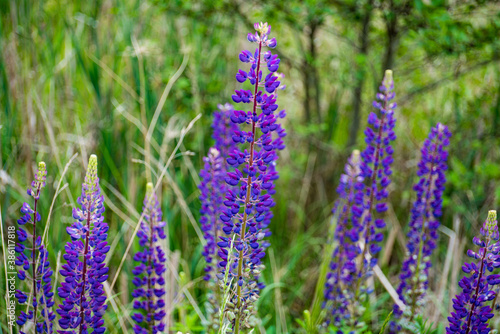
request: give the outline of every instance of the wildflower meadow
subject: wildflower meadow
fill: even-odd
[[[500,7],[497,1],[312,0],[308,1],[102,1],[20,0],[0,4],[0,256],[0,334],[205,333],[338,333],[473,334],[496,333],[500,330],[500,239],[497,217],[500,198]]]

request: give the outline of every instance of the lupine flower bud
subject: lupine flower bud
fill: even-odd
[[[236,306],[232,311],[235,315],[232,325],[235,334],[239,332],[240,327],[252,327],[249,321],[252,312],[246,312],[257,299],[263,284],[257,282],[263,266],[261,262],[269,243],[262,238],[271,235],[267,227],[272,217],[271,209],[275,204],[272,198],[274,191],[274,180],[279,178],[274,166],[277,158],[276,151],[284,148],[283,138],[286,134],[277,120],[285,116],[285,111],[277,112],[278,106],[276,102],[277,90],[285,88],[281,84],[281,75],[277,73],[280,61],[278,57],[269,51],[264,51],[263,47],[276,47],[276,39],[269,39],[271,28],[267,23],[255,24],[256,34],[248,34],[248,41],[259,44],[255,52],[243,51],[240,55],[240,61],[251,64],[249,71],[239,70],[236,76],[237,81],[242,83],[248,80],[253,90],[236,90],[232,98],[235,103],[250,104],[250,111],[235,110],[229,119],[239,127],[234,132],[232,138],[235,144],[243,144],[246,148],[232,151],[226,160],[229,166],[225,180],[229,187],[226,193],[224,204],[225,208],[220,216],[223,225],[222,230],[226,236],[221,236],[218,243],[220,260],[219,267],[221,269],[220,278],[224,276],[229,257],[235,258],[228,274],[233,283],[230,302]],[[234,236],[234,251],[229,254],[230,244]],[[264,75],[265,67],[268,73]]]
[[[104,261],[110,248],[107,244],[108,225],[103,221],[104,203],[104,197],[100,194],[99,179],[97,175],[97,159],[96,155],[91,155],[84,183],[82,185],[82,195],[77,200],[79,207],[73,209],[73,217],[76,221],[66,229],[72,240],[66,244],[64,258],[67,263],[63,265],[60,274],[66,279],[58,289],[58,296],[64,300],[57,310],[60,316],[59,325],[63,329],[60,333],[87,333],[91,331],[97,334],[105,332],[103,316],[106,309],[103,283],[107,278],[109,269]]]
[[[480,256],[471,256],[475,261],[469,263],[465,263],[461,270],[467,275],[460,280],[459,285],[463,290],[453,300],[453,306],[454,310],[448,318],[450,324],[446,329],[446,333],[489,333],[491,329],[488,325],[488,321],[493,317],[493,309],[486,303],[495,299],[496,295],[494,287],[500,283],[499,275],[491,274],[487,274],[500,266],[500,259],[499,252],[500,248],[499,235],[497,221],[497,211],[491,210],[480,231],[481,238],[475,239],[475,245],[484,241],[484,246],[480,246],[479,251],[475,252]]]
[[[165,323],[162,321],[166,314],[164,308],[165,302],[163,298],[165,291],[165,281],[163,275],[166,269],[165,265],[166,261],[165,252],[159,244],[160,239],[167,238],[164,231],[166,223],[162,221],[162,212],[153,187],[153,183],[148,183],[143,209],[143,218],[137,236],[141,250],[136,253],[133,260],[139,263],[133,271],[134,276],[133,283],[136,287],[132,295],[134,299],[133,307],[134,311],[132,318],[136,323],[133,330],[137,334],[157,333],[165,331]]]
[[[394,306],[394,318],[401,318],[400,323],[391,322],[391,333],[399,333],[402,329],[401,325],[412,321],[424,305],[426,292],[428,285],[428,271],[432,264],[430,258],[435,248],[438,235],[439,219],[442,213],[442,197],[446,180],[445,173],[447,166],[448,153],[447,148],[451,134],[447,127],[439,122],[431,131],[421,150],[421,159],[418,165],[417,174],[420,178],[413,188],[416,193],[416,198],[411,211],[410,230],[408,234],[407,253],[400,276],[400,284],[397,290],[400,300],[407,305],[407,312],[403,313],[397,305]]]
[[[22,281],[26,281],[26,287],[30,291],[16,290],[15,296],[20,304],[26,304],[30,294],[32,296],[31,307],[28,307],[28,313],[22,310],[19,317],[16,322],[18,326],[32,327],[39,333],[53,333],[53,322],[55,315],[52,309],[54,303],[51,283],[53,271],[51,270],[48,258],[49,254],[42,242],[41,236],[37,236],[37,223],[41,221],[41,216],[39,212],[39,197],[42,189],[46,184],[46,166],[44,162],[40,162],[35,176],[35,180],[31,183],[31,187],[27,189],[27,194],[35,199],[33,208],[27,203],[23,203],[21,210],[22,216],[18,221],[19,225],[32,225],[31,234],[26,230],[21,227],[17,229],[18,241],[15,248],[17,255],[15,264],[21,268],[18,272],[18,278]],[[29,239],[31,245],[25,245]],[[24,334],[23,329],[18,332]]]

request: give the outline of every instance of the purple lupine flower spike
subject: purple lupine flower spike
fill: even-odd
[[[163,275],[165,271],[166,256],[164,251],[158,242],[166,237],[164,229],[166,224],[162,219],[162,212],[153,187],[153,183],[148,183],[143,209],[144,217],[137,235],[141,249],[134,255],[134,261],[140,262],[133,271],[134,276],[133,283],[136,287],[132,294],[134,298],[133,307],[136,312],[132,315],[132,319],[137,323],[133,326],[135,334],[143,334],[163,332],[166,324],[162,321],[166,314],[164,310],[165,302],[163,298],[165,291],[165,281]]]
[[[442,197],[446,180],[445,173],[447,169],[448,151],[449,140],[451,133],[445,125],[438,123],[431,131],[421,150],[421,159],[419,163],[417,173],[419,180],[413,188],[417,196],[411,211],[410,230],[408,234],[407,252],[400,276],[400,284],[397,290],[400,299],[407,307],[404,313],[396,304],[394,308],[394,318],[401,318],[398,322],[391,322],[391,333],[399,333],[405,324],[410,323],[419,312],[425,303],[425,297],[428,284],[428,271],[432,264],[430,258],[436,246],[436,241],[438,237],[439,218],[442,213]]]
[[[91,155],[84,183],[82,185],[82,195],[76,200],[80,207],[73,209],[73,217],[76,221],[66,229],[72,240],[66,244],[64,258],[67,262],[60,271],[65,280],[58,289],[58,296],[64,300],[57,310],[60,316],[59,324],[62,329],[60,333],[92,333],[100,334],[105,331],[103,316],[107,308],[103,285],[107,278],[109,269],[104,262],[106,255],[110,248],[106,243],[108,226],[103,220],[104,204],[104,197],[100,194],[99,179],[97,175],[97,159],[96,155]]]
[[[204,169],[200,172],[201,182],[199,187],[201,192],[200,199],[202,206],[200,212],[202,215],[200,221],[206,242],[202,254],[205,258],[207,265],[205,268],[205,273],[204,280],[208,281],[214,278],[213,270],[214,258],[216,255],[216,245],[217,239],[221,233],[220,215],[224,198],[224,191],[226,187],[224,180],[226,173],[223,160],[219,150],[214,147],[209,149],[208,156],[204,158],[205,164]]]
[[[366,286],[365,281],[373,274],[373,268],[377,262],[376,254],[381,250],[379,244],[383,239],[383,235],[380,230],[386,225],[382,215],[388,208],[386,201],[388,196],[387,188],[390,182],[393,149],[391,144],[396,138],[394,131],[395,122],[394,111],[397,104],[391,101],[395,98],[392,70],[387,70],[373,105],[379,112],[371,112],[368,118],[368,126],[364,132],[365,136],[366,148],[360,155],[360,162],[353,156],[347,166],[346,173],[342,177],[338,190],[340,197],[334,208],[334,212],[339,218],[339,226],[333,237],[338,244],[338,249],[334,251],[332,263],[330,267],[331,271],[328,275],[324,293],[325,301],[323,307],[331,307],[331,317],[326,322],[333,322],[338,325],[344,320],[350,319],[350,325],[356,325],[362,310],[361,300],[371,292]]]
[[[490,333],[490,329],[487,322],[493,317],[493,310],[486,302],[494,300],[496,296],[494,289],[500,282],[500,274],[487,274],[500,266],[500,259],[499,252],[500,248],[499,235],[497,223],[497,211],[491,210],[480,231],[481,236],[473,238],[473,243],[479,247],[479,251],[468,250],[467,255],[474,260],[469,263],[465,263],[462,269],[466,275],[460,280],[459,285],[463,290],[453,300],[453,306],[454,310],[448,318],[450,324],[446,329],[446,334],[457,333],[465,334],[474,333]]]
[[[230,118],[234,113],[234,109],[231,104],[218,105],[219,110],[214,113],[214,118],[212,126],[213,130],[213,137],[215,141],[215,146],[209,149],[208,156],[203,159],[205,163],[204,168],[200,173],[201,182],[199,188],[201,193],[200,196],[201,207],[200,211],[201,215],[200,221],[206,242],[202,254],[206,260],[205,274],[204,279],[207,281],[215,279],[214,266],[219,261],[215,259],[216,255],[216,246],[217,238],[222,234],[222,223],[219,217],[222,213],[224,197],[228,188],[225,179],[228,168],[225,161],[229,155],[236,147],[232,139],[232,135],[238,128],[236,124],[232,122]]]
[[[222,280],[230,256],[233,260],[228,274],[233,283],[229,306],[234,304],[233,309],[226,308],[227,315],[232,322],[234,333],[239,333],[240,327],[250,327],[249,320],[252,315],[253,304],[258,298],[259,292],[263,285],[258,280],[262,266],[261,261],[265,254],[265,249],[269,244],[262,239],[271,233],[266,229],[272,216],[270,208],[275,205],[272,195],[274,191],[273,181],[278,177],[274,165],[277,158],[276,151],[285,148],[282,139],[286,134],[277,121],[285,115],[284,111],[277,112],[276,90],[283,88],[280,81],[281,75],[276,73],[280,62],[279,58],[270,51],[263,51],[264,47],[274,48],[277,40],[268,38],[272,27],[261,23],[255,25],[257,33],[248,35],[248,41],[259,44],[255,52],[243,51],[239,57],[242,62],[251,64],[249,71],[239,70],[235,78],[241,83],[248,81],[253,87],[253,91],[244,89],[236,90],[232,98],[235,103],[250,104],[250,111],[235,110],[229,119],[240,127],[233,133],[232,138],[235,143],[245,145],[245,149],[232,151],[226,159],[231,169],[227,172],[225,180],[229,187],[226,193],[224,204],[226,207],[220,217],[223,223],[222,230],[228,237],[221,236],[218,243],[220,260],[219,265],[222,272],[217,277]],[[234,253],[229,254],[230,244],[234,236]]]
[[[214,147],[220,152],[221,156],[225,159],[227,158],[229,153],[233,151],[236,147],[236,144],[232,141],[232,136],[238,128],[237,124],[231,121],[231,117],[234,113],[234,108],[231,104],[227,103],[218,105],[218,110],[213,113],[213,117],[212,128],[213,130],[212,137],[214,140]]]
[[[338,245],[334,250],[326,279],[324,294],[325,304],[324,306],[328,306],[331,316],[331,321],[336,324],[340,324],[342,319],[348,317],[348,306],[352,296],[347,287],[352,284],[354,279],[353,274],[356,268],[355,258],[359,253],[358,249],[351,239],[351,235],[353,231],[353,226],[350,219],[352,206],[362,202],[362,196],[359,196],[360,192],[364,187],[363,183],[364,179],[362,175],[360,165],[361,163],[360,152],[355,149],[345,166],[344,172],[341,176],[337,192],[339,196],[332,211],[337,220],[334,238]]]
[[[26,230],[21,227],[17,229],[18,241],[15,248],[17,255],[15,263],[18,266],[23,268],[18,270],[18,278],[23,281],[27,281],[27,287],[31,288],[31,292],[27,292],[17,289],[15,295],[20,305],[27,303],[30,293],[32,297],[31,310],[28,306],[28,313],[22,310],[16,323],[20,326],[32,327],[34,333],[53,333],[53,322],[55,315],[51,308],[54,304],[51,282],[53,271],[51,270],[48,258],[48,252],[42,242],[42,238],[36,234],[37,222],[41,221],[41,216],[39,212],[39,197],[42,189],[46,184],[46,166],[44,162],[40,162],[36,173],[35,178],[27,192],[29,196],[33,197],[34,203],[33,210],[28,203],[23,203],[21,210],[22,215],[18,222],[19,225],[32,225],[32,230],[31,234]],[[25,245],[31,240],[31,245]],[[24,334],[23,329],[18,332]],[[27,251],[28,255],[24,252]]]
[[[366,278],[372,275],[372,268],[377,262],[376,254],[381,250],[380,243],[383,239],[383,235],[379,230],[386,226],[382,215],[389,209],[386,201],[388,197],[388,192],[387,188],[391,181],[393,156],[393,149],[391,144],[396,138],[394,131],[395,122],[394,111],[396,103],[391,101],[395,98],[392,70],[387,70],[373,105],[379,111],[378,115],[372,111],[368,118],[369,125],[365,131],[365,141],[367,145],[365,149],[361,154],[362,159],[361,168],[363,177],[368,180],[368,184],[362,191],[365,197],[362,206],[357,205],[353,206],[354,225],[358,225],[359,239],[361,250],[362,265],[358,268],[355,294],[357,298],[362,293],[370,293],[366,287],[362,285]],[[361,224],[357,223],[358,219],[362,219]]]

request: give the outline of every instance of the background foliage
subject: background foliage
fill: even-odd
[[[259,303],[263,332],[274,333],[300,332],[310,315],[302,312],[312,306],[330,228],[330,215],[339,176],[351,148],[363,148],[362,135],[372,98],[386,68],[393,68],[398,105],[395,152],[395,178],[391,185],[388,236],[381,255],[382,268],[394,285],[401,261],[420,144],[436,121],[447,124],[453,133],[442,232],[433,271],[428,319],[442,330],[457,287],[465,244],[476,234],[488,209],[497,209],[500,199],[500,125],[500,7],[496,1],[394,0],[265,1],[245,2],[237,0],[171,1],[150,0],[42,1],[0,1],[0,202],[3,227],[14,224],[38,160],[47,161],[48,185],[41,199],[43,221],[47,220],[50,206],[60,184],[50,219],[48,246],[54,264],[67,239],[66,230],[90,153],[99,155],[99,172],[107,206],[106,216],[113,245],[108,261],[114,278],[136,224],[149,172],[155,180],[179,141],[181,129],[199,114],[203,115],[184,138],[162,181],[161,204],[168,224],[171,273],[171,325],[180,331],[201,332],[200,312],[204,314],[205,286],[200,279],[204,265],[197,230],[199,168],[211,143],[211,114],[218,104],[228,102],[234,88],[240,50],[250,47],[244,38],[255,20],[271,23],[286,77],[287,90],[280,96],[279,105],[287,109],[287,148],[280,157],[277,202],[271,228],[273,232],[264,275],[267,286]],[[111,312],[106,319],[112,332],[122,332],[128,322],[132,261],[129,253],[111,293],[114,308],[124,319]],[[378,286],[367,321],[375,332],[385,319],[391,304],[386,292]],[[0,292],[4,296],[5,276],[0,274]],[[0,317],[5,309],[4,298],[0,302]]]

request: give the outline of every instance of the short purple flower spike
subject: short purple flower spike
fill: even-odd
[[[134,255],[134,261],[139,262],[133,271],[134,276],[133,283],[136,287],[132,294],[134,298],[133,306],[135,311],[131,317],[136,323],[133,330],[137,334],[153,334],[165,331],[165,323],[162,321],[166,314],[164,309],[165,303],[163,297],[165,293],[165,283],[164,276],[166,259],[165,252],[159,244],[160,239],[167,238],[164,231],[166,223],[162,221],[162,212],[156,195],[154,191],[152,183],[148,183],[143,209],[144,217],[137,235],[141,249]]]
[[[362,195],[363,183],[364,179],[362,175],[360,166],[361,162],[360,152],[356,149],[352,154],[345,166],[344,174],[341,175],[340,182],[337,191],[339,197],[332,212],[337,221],[334,238],[338,243],[333,253],[332,258],[326,280],[324,292],[325,306],[329,304],[328,308],[332,317],[326,321],[339,325],[344,318],[348,317],[348,305],[353,296],[347,287],[353,283],[356,269],[356,264],[355,260],[359,252],[359,248],[352,241],[353,227],[350,219],[353,205],[358,204],[362,204],[363,199]]]
[[[244,63],[250,63],[249,71],[239,70],[235,79],[241,83],[248,81],[253,90],[239,89],[232,96],[234,103],[250,104],[249,111],[234,110],[229,119],[239,127],[233,132],[232,139],[234,143],[244,145],[242,149],[231,152],[226,160],[231,170],[227,172],[225,180],[229,187],[226,193],[224,204],[226,207],[220,217],[223,223],[222,230],[226,236],[221,236],[218,243],[220,259],[219,266],[221,272],[218,278],[223,279],[228,261],[233,260],[228,274],[233,283],[230,302],[234,305],[236,317],[231,316],[235,334],[239,333],[240,327],[248,327],[249,308],[257,299],[262,285],[258,280],[262,267],[261,262],[268,244],[263,238],[271,234],[267,228],[272,217],[271,209],[275,204],[272,196],[275,192],[273,183],[278,177],[275,167],[277,152],[285,147],[282,139],[286,134],[277,120],[285,116],[284,110],[277,112],[277,90],[285,88],[281,84],[282,75],[276,73],[280,62],[279,58],[263,48],[267,47],[272,48],[276,46],[276,40],[268,38],[272,28],[266,23],[255,24],[256,34],[248,34],[248,40],[258,45],[255,52],[243,51],[240,55],[240,60]],[[229,255],[230,244],[234,236],[234,251]]]
[[[448,318],[450,324],[446,329],[446,334],[457,333],[463,334],[476,333],[489,333],[491,329],[488,325],[488,321],[493,317],[493,310],[489,302],[496,298],[496,293],[493,288],[500,283],[500,274],[487,274],[500,266],[500,259],[499,252],[500,248],[499,235],[497,223],[497,211],[491,210],[480,231],[480,237],[474,237],[473,242],[480,250],[476,252],[469,250],[466,254],[474,260],[469,263],[465,263],[462,269],[466,275],[460,280],[459,285],[463,291],[453,299],[453,306],[454,310]]]
[[[108,277],[108,268],[105,262],[106,255],[110,249],[107,242],[108,225],[103,221],[104,203],[104,197],[100,194],[99,179],[97,175],[97,158],[94,154],[90,156],[85,181],[82,186],[82,195],[76,200],[80,207],[73,209],[73,217],[76,221],[66,229],[71,238],[65,247],[65,253],[63,257],[67,262],[60,271],[65,280],[58,289],[58,295],[63,300],[57,311],[60,315],[59,324],[62,329],[59,333],[87,333],[91,331],[96,334],[103,334],[105,330],[103,316],[107,308],[103,287],[103,283]]]
[[[199,188],[201,193],[200,197],[201,207],[200,211],[201,215],[200,222],[206,242],[202,254],[206,258],[206,263],[204,281],[215,280],[216,271],[213,264],[217,265],[219,259],[216,253],[217,249],[216,243],[219,236],[222,235],[222,222],[220,218],[224,208],[224,197],[229,187],[225,181],[226,175],[229,169],[225,161],[236,146],[232,139],[232,135],[238,128],[236,124],[231,121],[230,117],[234,113],[234,109],[231,104],[218,105],[218,111],[214,112],[214,118],[212,126],[215,143],[214,147],[209,149],[208,156],[204,158],[205,165],[200,174],[201,182]]]
[[[37,236],[37,222],[41,222],[41,217],[39,207],[39,197],[42,189],[46,184],[46,166],[44,162],[40,162],[36,173],[35,178],[27,192],[34,200],[34,205],[32,209],[28,203],[24,203],[21,209],[22,216],[18,221],[19,226],[32,225],[31,234],[28,231],[21,227],[17,229],[18,241],[15,248],[17,255],[15,264],[20,267],[18,274],[19,279],[26,282],[27,286],[31,287],[31,293],[18,289],[15,294],[19,304],[27,304],[28,296],[32,293],[32,298],[31,305],[32,309],[28,308],[28,313],[22,310],[16,322],[18,326],[32,327],[38,333],[53,333],[53,322],[55,315],[52,309],[54,304],[52,288],[51,284],[53,271],[51,270],[48,258],[49,254],[42,242],[41,236]],[[24,334],[23,329],[18,332]],[[29,241],[32,244],[26,245]]]
[[[400,300],[407,306],[407,310],[404,314],[396,304],[394,308],[394,316],[401,319],[399,323],[391,322],[391,333],[398,333],[402,330],[401,325],[406,322],[410,323],[423,307],[425,303],[426,292],[428,285],[428,271],[432,264],[430,258],[435,248],[438,235],[439,219],[442,213],[442,197],[446,180],[445,174],[447,167],[448,153],[447,149],[451,133],[446,126],[438,123],[431,131],[421,150],[421,159],[418,166],[419,181],[415,184],[413,188],[417,195],[411,211],[410,230],[408,234],[407,253],[400,276],[400,284],[397,290]]]

